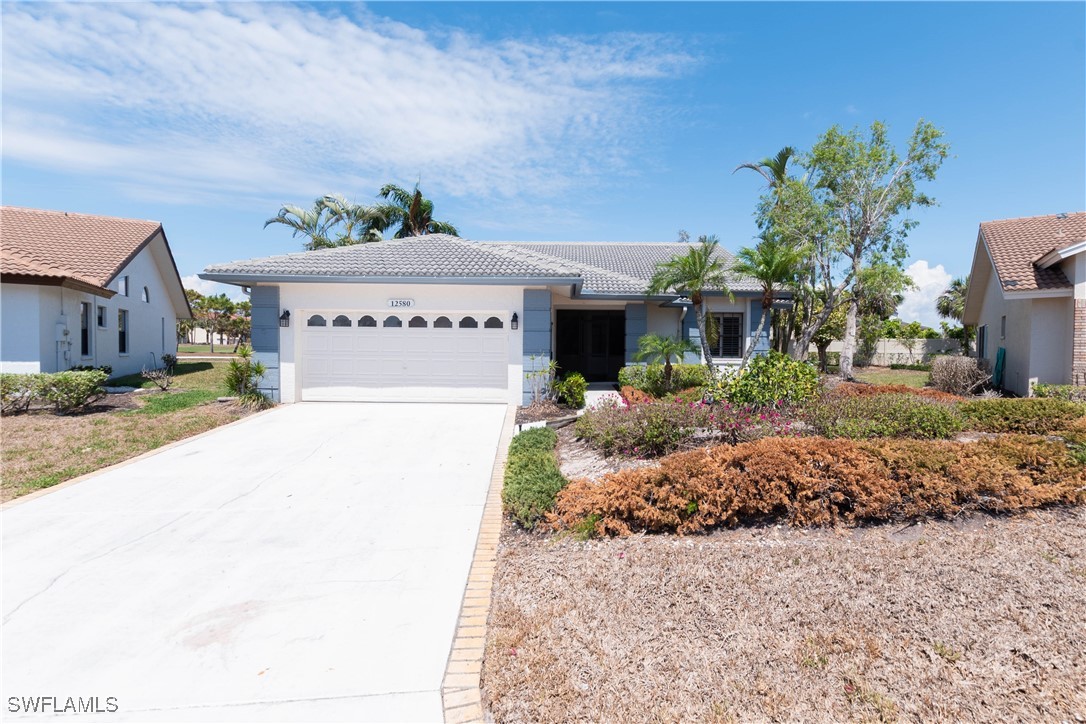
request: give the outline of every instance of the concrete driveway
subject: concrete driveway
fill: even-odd
[[[306,403],[283,407],[129,465],[10,508],[1,513],[3,556],[2,697],[7,718],[15,718],[9,697],[56,697],[61,708],[67,697],[97,697],[100,709],[114,696],[118,710],[104,719],[169,720],[441,721],[439,689],[454,632],[506,407],[499,405]]]

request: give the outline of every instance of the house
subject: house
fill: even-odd
[[[253,355],[266,365],[265,391],[284,403],[307,400],[433,400],[526,403],[531,398],[527,375],[555,359],[562,372],[581,372],[589,381],[615,381],[620,367],[632,363],[640,337],[648,333],[698,339],[695,317],[688,301],[673,294],[646,297],[645,289],[658,263],[689,251],[689,243],[528,242],[474,242],[446,235],[431,235],[214,265],[199,275],[204,279],[251,288]],[[753,340],[761,312],[759,286],[749,278],[732,278],[733,300],[720,291],[707,296],[720,331],[714,345],[718,364],[737,363],[748,343],[767,350],[768,329]],[[726,266],[735,261],[727,251],[717,250]]]
[[[977,329],[976,355],[989,363],[995,383],[1018,395],[1029,395],[1032,383],[1086,384],[1086,212],[1080,212],[982,222],[979,230],[962,322]],[[1000,349],[1003,353],[1002,370],[997,364]]]
[[[111,366],[115,376],[139,372],[144,367],[160,366],[163,353],[176,354],[176,321],[192,316],[162,225],[157,222],[3,206],[0,210],[0,371],[25,373],[54,372],[81,366]]]

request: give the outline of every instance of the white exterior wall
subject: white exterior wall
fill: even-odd
[[[301,376],[297,367],[302,334],[305,328],[305,320],[314,312],[335,310],[344,312],[373,311],[395,313],[402,317],[410,310],[390,310],[387,300],[408,298],[415,301],[409,312],[420,314],[434,313],[451,314],[462,312],[490,312],[504,320],[507,326],[514,311],[523,320],[523,286],[396,284],[305,283],[300,284],[279,284],[281,309],[290,311],[290,327],[279,329],[280,399],[282,403],[292,403],[301,399]],[[522,355],[522,329],[510,330],[508,336],[508,402],[517,405],[521,403],[523,374]]]
[[[1069,384],[1071,373],[1073,326],[1073,307],[1069,298],[1031,299],[1031,358],[1027,383]],[[1011,335],[1010,328],[1007,336]]]
[[[33,285],[3,284],[0,293],[0,361],[0,371],[10,373],[37,373],[41,371],[42,349],[42,328],[39,321],[39,290],[43,288]],[[53,332],[50,328],[48,337],[51,341]]]
[[[27,371],[56,372],[83,365],[94,366],[111,365],[114,377],[140,372],[143,368],[161,365],[160,357],[166,353],[176,354],[176,313],[158,265],[152,256],[152,247],[161,240],[148,245],[121,272],[109,288],[115,291],[119,289],[119,279],[127,274],[129,281],[128,297],[117,294],[108,299],[80,291],[53,286],[3,285],[3,371]],[[88,356],[81,355],[80,334],[80,302],[91,303],[91,348]],[[128,354],[119,354],[118,312],[121,308],[129,311]],[[100,305],[105,308],[105,328],[97,326],[97,309]],[[39,369],[32,369],[33,360],[13,359],[27,356],[34,346]],[[144,285],[148,288],[149,302],[143,302],[141,296]],[[34,289],[34,295],[20,288]],[[36,303],[36,311],[30,309]]]

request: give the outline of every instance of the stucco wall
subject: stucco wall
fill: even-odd
[[[1070,381],[1073,328],[1072,300],[1065,298],[1031,299],[1031,354],[1028,384],[1032,382],[1059,384],[1068,384]]]
[[[305,319],[314,311],[386,311],[389,298],[409,298],[415,301],[411,311],[418,313],[492,312],[508,322],[515,311],[523,319],[523,286],[417,284],[419,285],[305,283],[301,284],[279,284],[279,306],[291,313],[290,328],[280,329],[279,346],[280,399],[285,403],[298,401],[301,393],[297,354]],[[523,364],[522,355],[522,330],[509,331],[508,374],[509,402],[520,405],[522,395]]]
[[[0,371],[12,373],[36,373],[41,371],[42,348],[41,339],[42,330],[39,320],[39,286],[30,285],[3,284],[0,293],[0,361]]]

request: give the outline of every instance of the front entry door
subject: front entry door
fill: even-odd
[[[625,364],[625,312],[609,310],[602,311],[558,310],[557,315],[556,345],[555,356],[562,374],[580,371],[588,381],[616,381],[619,369]]]

